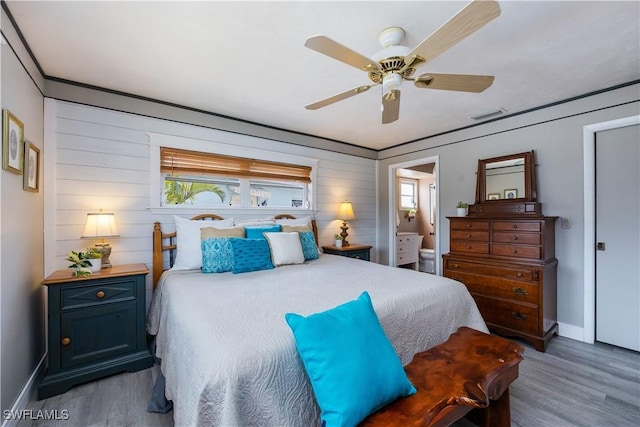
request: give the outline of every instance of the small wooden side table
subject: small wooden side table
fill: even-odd
[[[115,265],[86,277],[74,277],[70,269],[55,271],[41,283],[47,287],[48,297],[48,372],[38,388],[38,400],[65,392],[72,386],[123,371],[138,371],[152,366],[153,361],[146,344],[145,317],[145,276],[150,272],[144,264]]]
[[[343,246],[339,248],[333,245],[322,246],[323,252],[326,254],[338,255],[353,258],[370,261],[370,250],[373,246],[364,245],[360,245],[351,243],[351,244],[347,246]]]

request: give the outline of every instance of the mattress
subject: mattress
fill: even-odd
[[[319,259],[300,264],[241,274],[204,274],[199,271],[168,271],[164,273],[154,294],[147,318],[147,331],[156,337],[156,356],[162,360],[161,369],[166,379],[165,395],[174,405],[175,426],[212,425],[237,426],[315,426],[320,424],[320,411],[284,315],[289,312],[306,315],[326,310],[356,298],[364,291],[368,291],[382,326],[404,365],[410,362],[414,355],[444,341],[461,326],[467,326],[484,332],[488,331],[475,303],[463,284],[449,279],[406,269],[395,268],[345,257],[321,254]]]

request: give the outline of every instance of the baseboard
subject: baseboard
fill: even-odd
[[[45,353],[34,370],[15,402],[13,406],[10,410],[10,414],[17,414],[26,408],[29,402],[31,397],[35,391],[35,387],[38,382],[44,375],[45,362],[47,357],[47,353]],[[1,427],[16,427],[20,420],[19,417],[9,416],[11,417],[5,417],[5,413],[3,410],[2,417],[2,422]]]
[[[563,324],[565,323],[558,322],[559,326],[558,334],[560,336],[572,339],[579,341],[584,342],[584,328],[568,324]]]

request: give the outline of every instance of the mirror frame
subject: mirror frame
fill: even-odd
[[[537,194],[535,174],[535,168],[534,151],[532,151],[478,160],[477,182],[475,203],[479,204],[492,203],[490,204],[505,203],[536,202]],[[524,197],[520,197],[513,199],[487,200],[486,195],[486,170],[487,164],[503,161],[516,159],[524,157],[524,186],[525,192]]]

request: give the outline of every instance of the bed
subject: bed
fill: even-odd
[[[167,237],[176,238],[175,233],[163,233],[157,222],[154,228],[154,278],[158,277],[147,319],[147,332],[155,336],[156,356],[162,360],[161,370],[166,380],[165,393],[168,400],[173,400],[175,425],[310,426],[320,425],[320,410],[315,400],[312,388],[297,351],[292,333],[284,319],[285,314],[290,312],[306,315],[323,311],[358,297],[364,291],[368,292],[383,329],[404,365],[410,362],[414,354],[442,343],[462,325],[486,332],[487,328],[473,300],[463,285],[449,279],[406,269],[395,268],[340,256],[321,254],[316,259],[299,264],[284,265],[268,270],[236,274],[230,272],[205,274],[198,270],[164,270],[155,265],[163,260],[162,250],[176,250],[175,242],[164,243]],[[317,240],[317,230],[313,224],[314,234]]]

